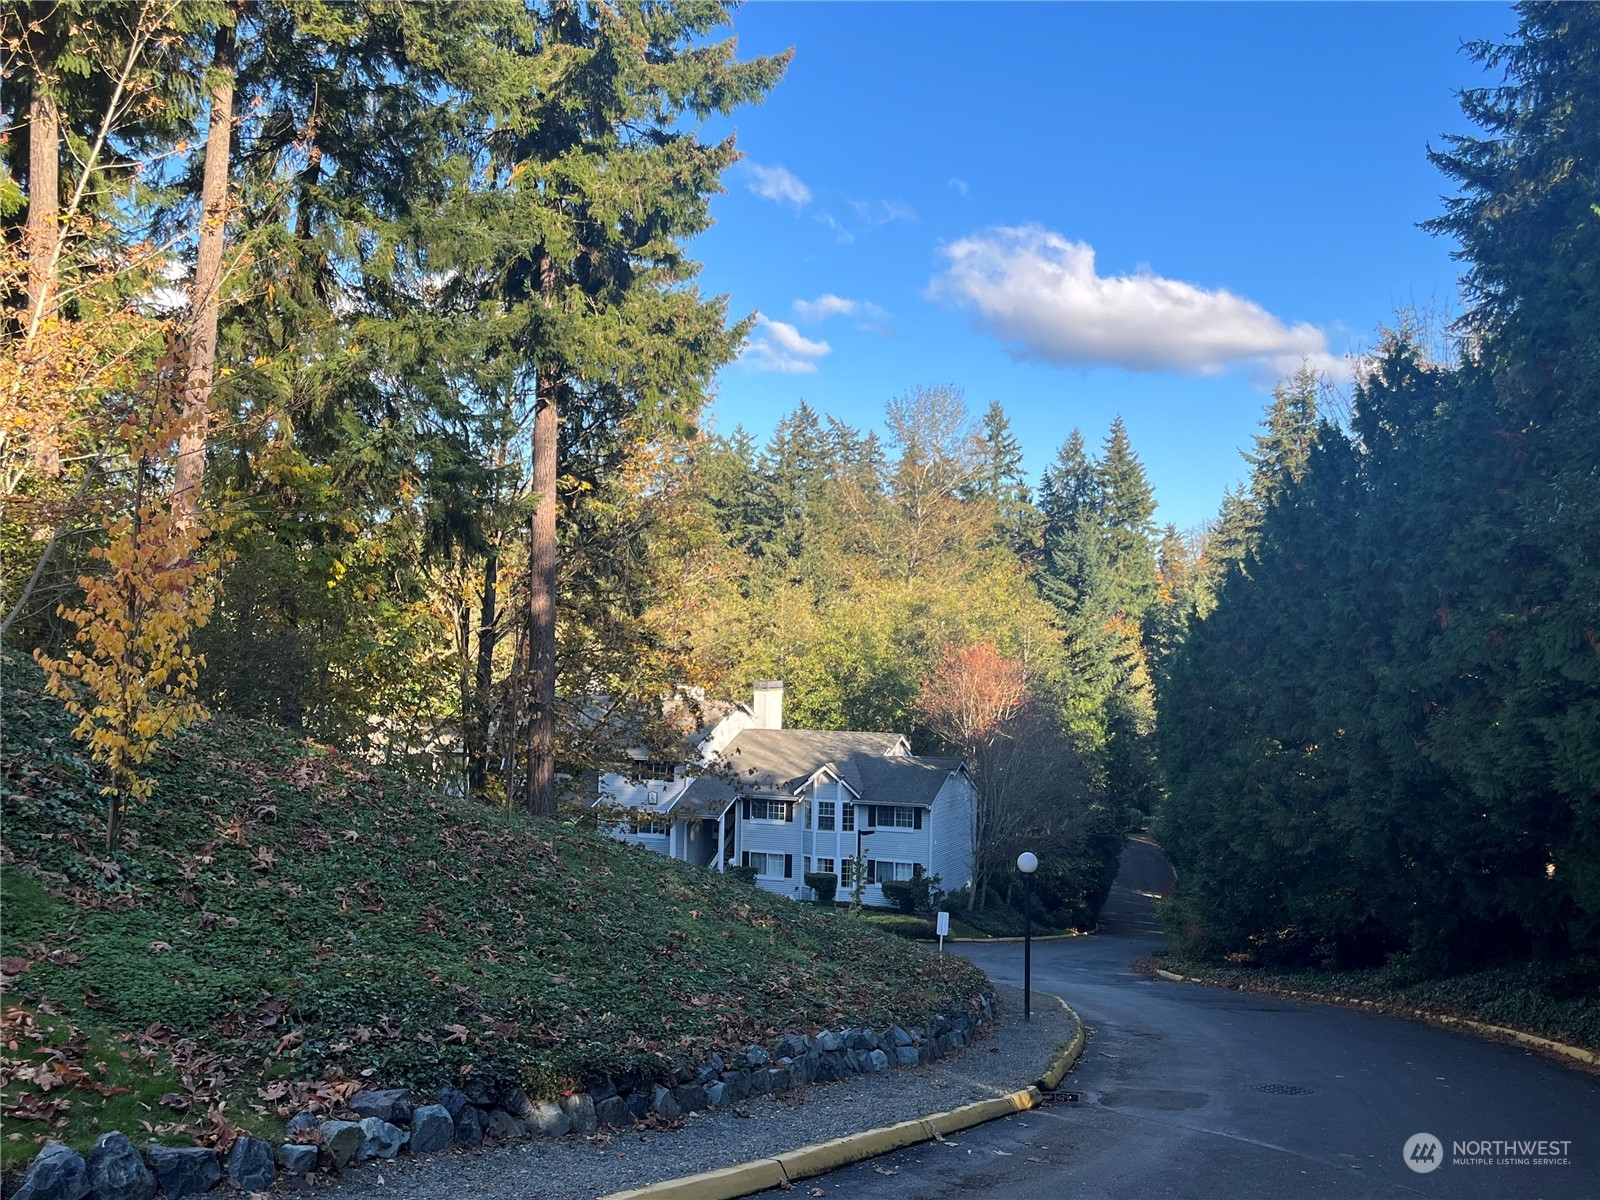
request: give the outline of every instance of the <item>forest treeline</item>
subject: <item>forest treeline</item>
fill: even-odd
[[[1461,244],[1472,308],[1446,345],[1406,325],[1383,339],[1346,406],[1303,370],[1272,393],[1243,484],[1200,531],[1157,527],[1154,494],[1125,427],[1070,431],[1037,481],[997,399],[971,409],[957,386],[915,380],[857,427],[800,404],[765,438],[706,429],[707,389],[750,329],[722,298],[700,294],[689,248],[738,149],[699,130],[777,86],[786,58],[738,59],[725,4],[424,3],[146,2],[7,5],[0,20],[7,62],[0,444],[0,617],[8,643],[36,652],[81,720],[118,803],[138,801],[142,762],[175,727],[219,707],[400,762],[438,788],[539,812],[630,743],[674,743],[665,696],[741,697],[752,678],[783,678],[792,724],[906,732],[919,750],[960,749],[980,782],[978,892],[1005,899],[1017,849],[1041,854],[1040,901],[1060,921],[1089,921],[1108,887],[1124,831],[1152,815],[1180,874],[1169,925],[1185,949],[1265,961],[1366,963],[1409,952],[1433,965],[1594,949],[1600,917],[1600,420],[1596,234],[1600,21],[1593,6],[1524,4],[1515,40],[1477,52],[1506,83],[1463,93],[1481,136],[1449,139],[1432,157],[1460,192],[1431,227]]]
[[[1195,624],[1169,662],[1158,708],[1161,759],[1169,787],[1158,828],[1179,875],[1168,923],[1182,951],[1259,962],[1364,967],[1404,954],[1423,972],[1452,971],[1487,962],[1593,954],[1600,948],[1600,304],[1600,11],[1593,6],[1528,4],[1515,42],[1474,51],[1504,82],[1463,92],[1463,108],[1483,134],[1449,139],[1430,157],[1461,191],[1427,227],[1460,243],[1470,307],[1447,348],[1406,326],[1387,337],[1363,369],[1348,422],[1321,418],[1310,404],[1273,410],[1245,501],[1255,512],[1243,554],[1226,568],[1212,612]]]
[[[655,475],[696,423],[712,373],[736,354],[748,324],[698,290],[685,243],[709,224],[708,201],[738,154],[731,138],[702,139],[704,121],[760,100],[782,75],[787,55],[740,61],[720,2],[612,6],[514,0],[420,3],[239,0],[67,3],[4,6],[7,126],[0,205],[5,235],[5,418],[1,430],[5,635],[40,654],[63,694],[87,694],[83,728],[121,793],[138,790],[138,763],[160,734],[216,706],[427,763],[462,760],[471,789],[549,813],[563,756],[558,695],[635,696],[679,683],[681,632],[653,625],[676,581],[671,487]]]
[[[1040,895],[1072,920],[1092,917],[1127,817],[1153,805],[1151,656],[1162,635],[1159,563],[1188,549],[1154,532],[1152,490],[1119,422],[1096,459],[1075,435],[1034,498],[1000,405],[975,424],[956,389],[917,386],[887,403],[887,440],[798,408],[765,445],[701,430],[710,379],[737,354],[749,322],[698,290],[688,247],[737,152],[732,140],[702,141],[702,122],[763,98],[787,59],[738,60],[722,2],[620,7],[482,0],[471,3],[146,2],[121,5],[54,3],[4,9],[7,119],[0,215],[4,230],[3,620],[7,642],[36,652],[106,775],[110,853],[122,810],[149,789],[143,762],[180,726],[221,708],[392,759],[444,789],[538,812],[552,811],[561,789],[641,739],[671,743],[661,701],[672,694],[738,697],[753,677],[784,677],[798,723],[901,731],[990,763],[984,878],[1001,876],[1016,838],[1057,837],[1061,869]],[[983,663],[1017,685],[974,710],[950,702]]]

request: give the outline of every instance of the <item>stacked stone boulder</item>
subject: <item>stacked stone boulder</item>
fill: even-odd
[[[527,1137],[587,1136],[602,1128],[672,1120],[703,1110],[733,1108],[756,1096],[783,1093],[797,1087],[932,1062],[969,1044],[995,1013],[994,996],[986,994],[966,1013],[936,1018],[920,1028],[895,1026],[879,1031],[858,1027],[783,1036],[770,1048],[754,1045],[728,1057],[713,1052],[700,1064],[678,1064],[669,1082],[637,1069],[594,1082],[587,1092],[572,1092],[553,1102],[536,1102],[519,1088],[496,1089],[480,1082],[465,1090],[446,1085],[432,1104],[418,1104],[407,1089],[372,1089],[355,1093],[337,1117],[300,1113],[286,1123],[289,1140],[279,1147],[248,1135],[235,1139],[225,1160],[210,1148],[148,1145],[142,1154],[123,1133],[108,1133],[98,1140],[87,1159],[60,1143],[46,1143],[10,1200],[170,1200],[211,1191],[225,1178],[244,1194],[269,1189],[280,1172],[302,1178],[315,1171],[335,1172],[364,1159],[439,1152],[454,1146],[477,1147],[487,1139],[502,1143]]]

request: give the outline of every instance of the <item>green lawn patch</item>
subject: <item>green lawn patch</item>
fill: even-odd
[[[58,703],[40,693],[31,663],[5,657],[2,856],[6,1022],[34,1022],[46,1035],[7,1041],[0,1076],[8,1162],[48,1132],[83,1147],[100,1127],[204,1137],[217,1121],[267,1128],[308,1101],[360,1083],[428,1091],[476,1077],[546,1095],[631,1068],[665,1076],[675,1063],[842,1023],[909,1024],[966,1006],[987,984],[976,968],[815,908],[765,894],[742,882],[621,845],[573,818],[534,823],[414,789],[404,777],[259,724],[222,718],[187,732],[153,767],[159,783],[153,800],[129,813],[124,851],[103,858],[102,800]],[[89,1076],[37,1088],[39,1049],[76,1040],[71,1063]],[[70,1108],[37,1112],[43,1101],[70,1100]]]
[[[1378,970],[1334,971],[1220,965],[1158,953],[1148,960],[1157,967],[1224,986],[1272,994],[1293,991],[1311,995],[1369,1001],[1395,1011],[1416,1010],[1503,1026],[1590,1050],[1600,1051],[1600,960],[1588,959],[1556,964],[1527,963],[1490,968],[1439,978],[1419,977],[1413,965],[1401,960]]]

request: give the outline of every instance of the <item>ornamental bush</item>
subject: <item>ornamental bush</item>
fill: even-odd
[[[823,906],[830,906],[834,904],[839,880],[837,874],[830,872],[806,872],[803,877],[804,884],[816,894],[816,904]]]

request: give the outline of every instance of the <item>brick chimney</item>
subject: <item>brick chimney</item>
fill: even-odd
[[[763,729],[778,730],[783,728],[784,683],[780,680],[755,681],[753,688],[753,711],[757,728]]]

